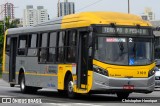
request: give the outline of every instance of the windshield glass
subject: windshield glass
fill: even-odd
[[[151,39],[139,38],[135,38],[131,40],[133,41],[131,42],[129,42],[129,65],[141,65],[150,64],[152,61],[152,48]]]
[[[97,40],[96,44],[95,59],[111,64],[126,65],[144,65],[149,64],[151,63],[153,59],[152,58],[152,39],[138,38],[126,38],[108,37],[98,37]]]

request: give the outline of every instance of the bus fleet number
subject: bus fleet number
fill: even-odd
[[[144,75],[147,73],[144,71],[137,71],[137,74]]]

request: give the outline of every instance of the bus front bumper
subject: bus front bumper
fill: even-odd
[[[108,77],[94,72],[93,77],[93,79],[91,91],[111,91],[115,92],[124,91],[134,92],[149,93],[153,91],[154,91],[155,83],[155,76],[152,76],[148,78],[118,78]],[[124,89],[124,86],[133,86],[133,89]]]

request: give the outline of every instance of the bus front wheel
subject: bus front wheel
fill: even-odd
[[[70,98],[74,98],[76,95],[74,91],[73,90],[73,80],[71,76],[70,76],[67,82],[67,89],[68,97]]]

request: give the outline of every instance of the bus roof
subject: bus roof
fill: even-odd
[[[34,26],[28,27],[16,28],[8,29],[8,34],[28,33],[31,32],[45,31],[50,30],[62,29],[71,28],[76,28],[89,26],[93,24],[109,24],[114,23],[116,25],[125,25],[134,26],[138,25],[143,26],[150,26],[152,25],[148,22],[143,20],[138,16],[131,14],[122,13],[114,12],[80,12],[82,13],[73,14],[61,17],[56,18],[51,20],[47,22],[42,23]]]
[[[83,12],[81,13],[75,14],[64,16],[62,20],[62,29],[69,28],[77,27],[81,27],[88,26],[92,24],[108,24],[115,23],[117,25],[129,25],[134,26],[138,25],[143,26],[151,26],[151,24],[149,22],[142,20],[142,18],[138,16],[131,14],[122,13],[116,12]]]

